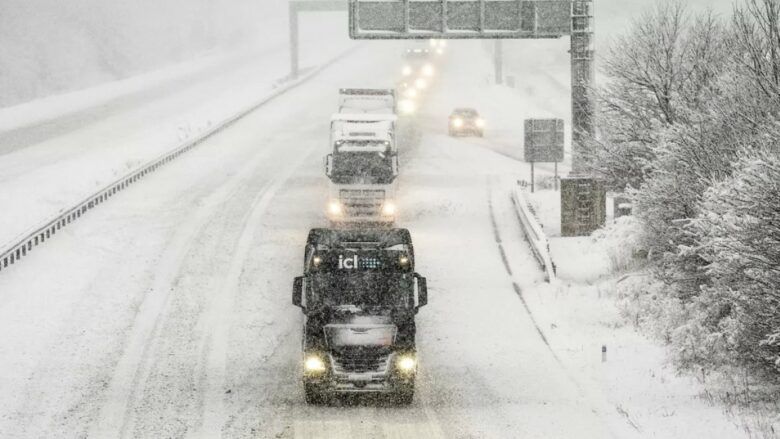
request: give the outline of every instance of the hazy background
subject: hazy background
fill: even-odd
[[[287,0],[281,0],[34,0],[0,0],[0,108],[55,94],[85,88],[93,85],[124,78],[202,56],[247,46],[270,47],[287,44]],[[596,0],[597,46],[601,47],[630,24],[631,18],[652,4],[655,0]],[[711,7],[718,12],[728,14],[732,7],[732,0],[689,0],[691,8]],[[529,42],[510,41],[507,45],[509,55],[522,56],[522,45]],[[551,50],[549,59],[534,61],[559,63],[569,55],[559,50]]]

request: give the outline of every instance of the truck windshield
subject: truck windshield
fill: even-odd
[[[337,152],[333,156],[331,179],[335,184],[388,184],[393,182],[392,156],[386,153],[368,152]]]
[[[412,306],[413,278],[410,274],[392,274],[372,272],[348,273],[323,273],[312,276],[312,289],[317,302],[323,306],[332,307],[351,305],[361,308],[407,308]]]

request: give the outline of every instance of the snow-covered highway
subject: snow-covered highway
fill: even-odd
[[[0,437],[33,437],[422,438],[631,438],[644,436],[607,402],[606,398],[558,359],[522,301],[522,294],[543,285],[543,275],[522,236],[507,189],[523,164],[491,149],[488,139],[478,142],[446,137],[446,107],[460,98],[468,106],[484,78],[467,75],[487,68],[479,43],[451,44],[451,56],[474,60],[474,69],[444,68],[416,123],[422,137],[412,144],[402,145],[398,226],[409,228],[414,238],[419,272],[428,277],[431,304],[418,315],[418,348],[422,368],[414,404],[404,408],[352,398],[334,406],[306,406],[300,381],[301,315],[290,303],[291,279],[302,272],[303,247],[309,228],[326,225],[323,209],[328,191],[321,158],[328,152],[327,131],[339,86],[389,87],[397,77],[402,44],[380,42],[381,51],[366,46],[327,69],[310,82],[274,100],[81,219],[0,278]],[[512,115],[519,127],[522,114]]]

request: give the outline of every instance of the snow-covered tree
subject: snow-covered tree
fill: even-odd
[[[768,366],[780,370],[780,345],[778,338],[780,331],[780,137],[772,135],[762,139],[762,144],[746,152],[736,167],[733,176],[711,187],[705,195],[700,215],[692,225],[700,239],[699,254],[707,261],[706,272],[712,281],[703,293],[720,299],[720,309],[710,310],[710,316],[716,326],[720,326],[725,318],[734,322],[727,337],[731,348],[749,364]]]

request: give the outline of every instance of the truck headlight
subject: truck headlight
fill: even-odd
[[[326,369],[324,361],[317,355],[309,355],[306,359],[304,363],[305,370],[308,372],[322,372]]]
[[[396,211],[396,206],[391,202],[387,202],[383,205],[382,209],[382,213],[386,216],[390,216],[395,215]]]
[[[464,122],[463,119],[459,118],[456,118],[452,120],[452,123],[453,127],[458,128],[462,127]]]
[[[413,114],[416,110],[416,106],[414,102],[409,99],[405,99],[399,102],[399,108],[402,114],[409,115]]]
[[[328,206],[328,210],[330,214],[336,216],[341,215],[343,210],[340,202],[336,201],[331,201]]]
[[[415,370],[417,364],[416,360],[413,356],[409,355],[405,355],[398,358],[397,365],[400,370],[404,372],[411,372]]]
[[[482,128],[485,126],[485,122],[483,119],[479,118],[480,119],[477,119],[475,123],[477,127]]]

